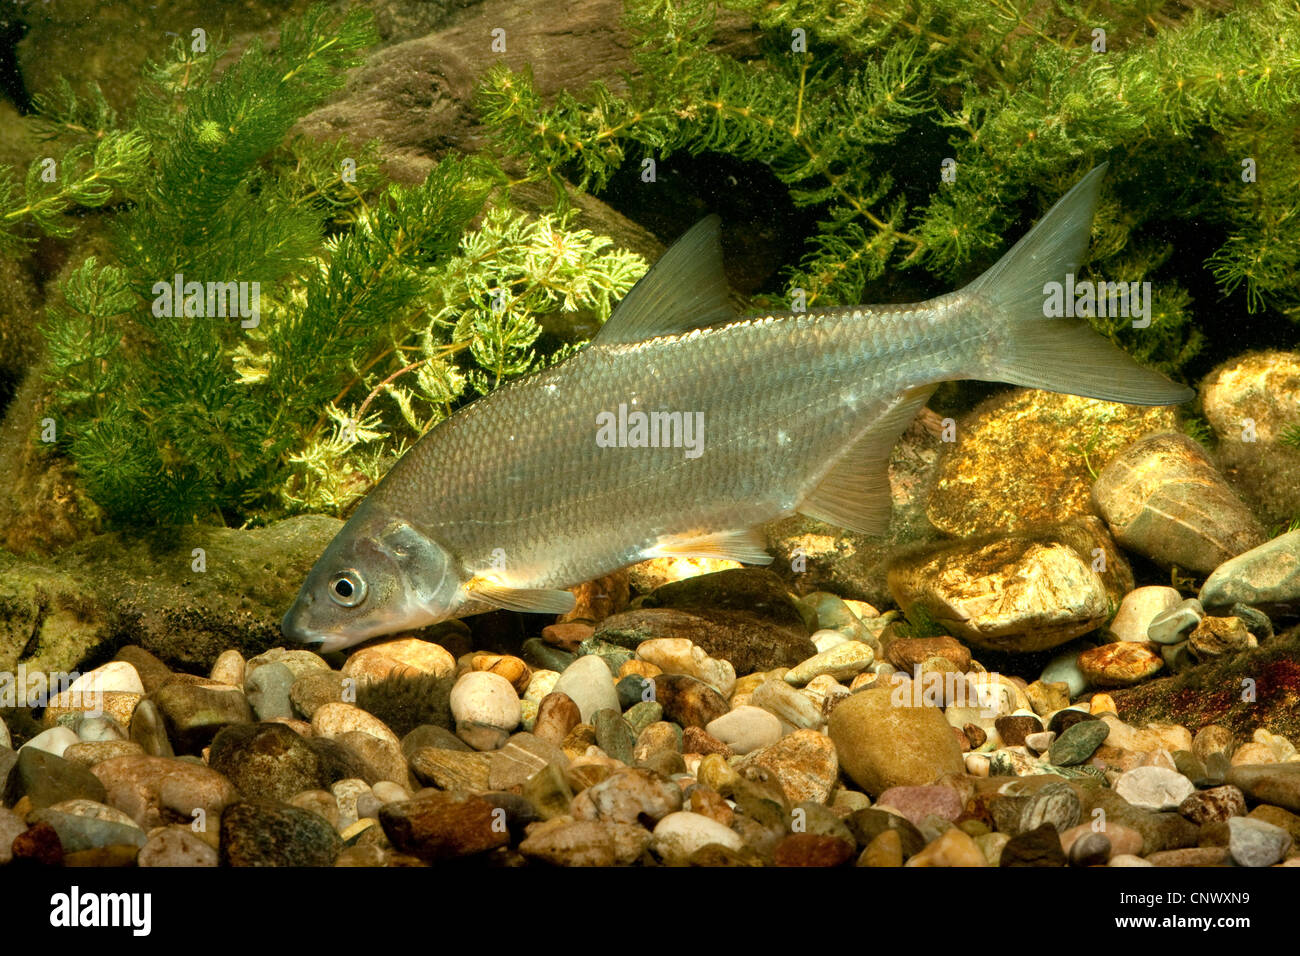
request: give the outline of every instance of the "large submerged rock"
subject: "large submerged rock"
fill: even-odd
[[[55,560],[37,563],[0,552],[0,670],[13,670],[21,660],[31,670],[69,670],[98,651],[106,658],[113,646],[125,640],[143,647],[177,668],[209,669],[220,652],[233,648],[250,657],[281,641],[279,622],[317,558],[343,524],[325,516],[299,516],[260,529],[232,529],[197,526],[180,529],[170,539],[156,535],[144,538],[118,533],[95,536],[60,553]]]

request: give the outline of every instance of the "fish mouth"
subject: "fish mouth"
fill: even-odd
[[[347,638],[334,634],[326,634],[304,626],[294,619],[295,608],[291,608],[284,616],[281,622],[281,634],[291,642],[317,654],[324,654],[347,647],[352,643]]]

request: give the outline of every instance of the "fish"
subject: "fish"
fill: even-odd
[[[711,215],[694,226],[635,284],[587,346],[559,364],[502,385],[428,430],[364,498],[310,571],[281,624],[286,639],[327,653],[376,637],[495,609],[563,615],[575,606],[571,587],[654,557],[704,557],[761,565],[772,562],[760,527],[796,512],[857,533],[885,534],[892,510],[887,460],[895,443],[941,382],[974,378],[1137,405],[1179,405],[1195,392],[1143,367],[1078,317],[1050,316],[1043,303],[1049,284],[1074,276],[1088,249],[1091,223],[1105,167],[1088,172],[997,262],[963,288],[917,304],[833,307],[736,317],[723,273],[719,218]]]

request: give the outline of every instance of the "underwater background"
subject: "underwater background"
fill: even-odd
[[[457,859],[510,864],[1093,865],[1129,858],[1171,865],[1270,865],[1291,859],[1300,829],[1300,631],[1300,53],[1300,11],[1291,3],[1030,3],[631,0],[228,4],[30,2],[0,13],[0,601],[0,857],[99,865],[401,865]],[[999,259],[1084,173],[1107,162],[1084,279],[1149,288],[1144,318],[1091,311],[1090,323],[1140,362],[1198,391],[1189,405],[1144,408],[975,381],[944,383],[893,452],[890,534],[872,538],[797,515],[765,528],[772,568],[664,557],[575,588],[577,607],[560,618],[499,610],[323,656],[286,645],[279,623],[313,564],[357,505],[422,434],[477,398],[574,355],[677,236],[717,212],[734,305],[744,314],[925,300],[963,286]],[[1102,840],[1079,829],[1099,806],[1115,823]]]

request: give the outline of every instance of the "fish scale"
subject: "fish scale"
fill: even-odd
[[[845,307],[735,319],[727,303],[716,217],[707,218],[679,240],[629,293],[590,345],[560,365],[503,386],[431,429],[367,496],[316,563],[281,625],[286,637],[330,650],[374,636],[499,607],[556,613],[574,606],[569,587],[651,556],[695,555],[769,563],[759,525],[798,512],[865,533],[885,531],[892,505],[886,464],[893,445],[939,382],[974,377],[1137,404],[1170,404],[1189,400],[1192,391],[1140,366],[1078,319],[1047,318],[1043,304],[1044,284],[1071,276],[1083,259],[1103,166],[1085,176],[996,264],[964,289],[913,305]],[[698,457],[681,447],[604,447],[598,438],[602,415],[618,416],[621,405],[629,412],[676,412],[703,423]]]

